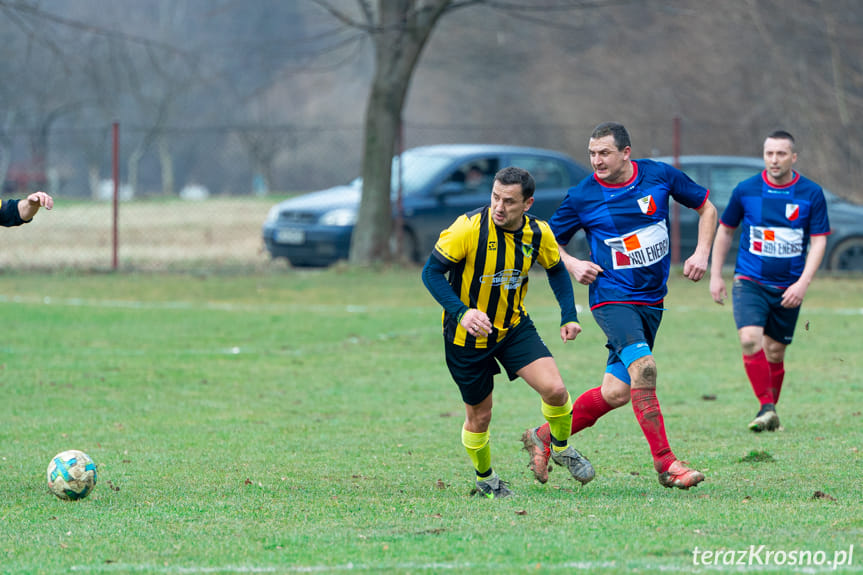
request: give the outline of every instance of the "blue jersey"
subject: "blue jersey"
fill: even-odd
[[[822,189],[814,182],[795,172],[793,180],[788,185],[778,186],[769,183],[765,171],[738,184],[720,219],[721,224],[730,228],[736,228],[743,223],[735,269],[735,274],[773,287],[786,288],[798,280],[804,268],[810,236],[830,234],[830,228],[826,204]]]
[[[570,190],[549,222],[559,244],[565,245],[580,228],[585,231],[591,254],[591,260],[604,270],[589,287],[590,309],[609,303],[655,304],[661,302],[667,292],[667,281],[670,269],[669,204],[671,198],[691,209],[699,209],[708,198],[708,190],[697,184],[681,171],[669,165],[651,160],[633,160],[634,173],[630,181],[615,186],[590,175]]]

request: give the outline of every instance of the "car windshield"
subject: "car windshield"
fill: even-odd
[[[408,151],[402,154],[402,168],[401,172],[402,184],[402,192],[405,197],[416,193],[428,184],[430,180],[436,178],[452,161],[452,157],[426,154],[419,154]],[[392,184],[393,196],[397,193],[399,185],[399,157],[394,157],[392,168]]]
[[[452,158],[448,156],[418,153],[408,150],[400,156],[404,159],[401,173],[402,183],[401,187],[403,196],[415,194],[425,187],[431,179],[437,178],[446,167],[451,164]],[[393,157],[391,186],[393,198],[397,194],[399,187],[399,156]],[[361,187],[363,179],[359,176],[349,184],[354,187]]]

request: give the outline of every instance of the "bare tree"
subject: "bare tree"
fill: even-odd
[[[362,169],[363,183],[362,198],[357,221],[352,238],[350,261],[356,265],[390,260],[390,237],[392,233],[391,179],[392,161],[401,124],[403,107],[417,62],[430,35],[442,14],[448,9],[471,3],[448,0],[379,0],[375,10],[368,1],[358,0],[362,20],[355,19],[323,0],[318,3],[343,23],[363,30],[371,36],[375,55],[374,73],[365,115]]]

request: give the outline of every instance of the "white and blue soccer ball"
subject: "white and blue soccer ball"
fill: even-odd
[[[78,450],[68,450],[58,454],[51,459],[47,469],[47,478],[49,490],[60,499],[67,500],[78,500],[87,497],[96,485],[97,479],[97,466],[87,454]]]

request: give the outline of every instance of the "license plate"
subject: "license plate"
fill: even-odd
[[[297,245],[305,243],[305,234],[304,230],[292,228],[284,228],[276,230],[275,239],[277,243]]]

